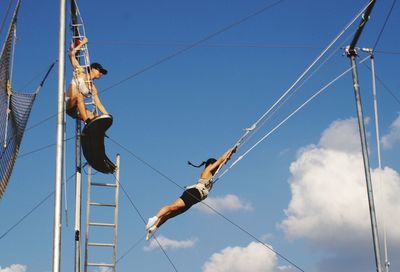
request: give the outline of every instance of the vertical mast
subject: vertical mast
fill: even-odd
[[[371,178],[367,144],[364,123],[364,119],[363,115],[359,84],[357,68],[355,59],[357,54],[355,47],[367,21],[374,5],[375,5],[375,0],[370,0],[369,5],[366,10],[362,17],[362,20],[356,32],[350,45],[346,49],[346,53],[351,61],[353,82],[357,111],[359,129],[364,165],[364,169],[366,181],[368,199],[369,203],[370,218],[372,230],[373,243],[375,256],[376,270],[377,272],[381,272],[381,262],[379,244],[376,216],[373,193]]]
[[[59,34],[58,79],[58,91],[57,102],[58,108],[57,119],[56,152],[56,162],[55,185],[54,220],[53,256],[52,271],[55,272],[60,272],[61,241],[61,227],[62,191],[62,178],[63,142],[64,126],[63,128],[64,120],[64,97],[65,75],[65,20],[66,0],[60,0]]]
[[[373,94],[374,106],[375,120],[376,136],[376,140],[378,160],[378,167],[380,171],[382,170],[381,155],[380,140],[379,125],[378,106],[376,89],[375,68],[374,54],[373,49],[369,48],[362,48],[361,50],[368,53],[370,56],[371,64],[372,84]],[[382,200],[382,207],[381,207],[383,231],[384,249],[384,262],[385,272],[389,272],[390,261],[388,259],[387,240],[385,208],[383,200],[383,187],[382,180],[380,177],[378,180],[380,187],[380,197]],[[379,173],[379,177],[382,175]]]
[[[75,158],[76,163],[75,186],[75,229],[75,259],[74,272],[81,272],[81,206],[82,198],[81,193],[82,189],[81,180],[81,144],[80,140],[81,134],[81,123],[79,119],[76,119],[76,145],[75,149],[76,153]],[[77,8],[75,0],[71,0],[71,17],[73,36],[73,46],[76,46],[79,41],[79,31],[77,15]]]

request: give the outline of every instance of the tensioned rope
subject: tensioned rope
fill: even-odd
[[[146,234],[145,234],[140,238],[131,246],[117,259],[116,263],[117,263],[123,259],[125,257],[135,248],[143,241],[141,240],[144,240],[146,236]]]
[[[220,44],[215,43],[211,44],[210,42],[206,44],[196,46],[198,47],[221,48],[257,48],[266,49],[264,48],[273,49],[320,49],[319,47],[309,46],[310,45],[288,44],[268,44],[262,43],[258,44],[254,43],[218,43]],[[188,43],[144,43],[125,41],[115,41],[104,40],[95,42],[93,44],[100,45],[124,46],[141,47],[187,47],[191,45]]]
[[[100,93],[104,92],[117,86],[159,65],[167,61],[172,59],[177,56],[194,48],[210,39],[215,37],[239,25],[253,17],[254,17],[283,2],[285,0],[280,0],[264,7],[244,17],[213,33],[208,35],[204,38],[198,41],[175,53],[160,59],[154,63],[143,68],[134,74],[125,79],[110,86],[106,88],[99,92]],[[58,115],[56,113],[48,117],[26,129],[26,131],[37,127]]]
[[[242,158],[264,140],[273,132],[281,126],[285,122],[301,109],[307,104],[335,82],[351,70],[351,67],[333,80],[311,97],[297,109],[286,118],[258,142],[248,150],[245,154],[241,156]],[[112,141],[133,156],[138,160],[144,164],[149,167],[160,175],[174,184],[183,190],[184,188],[167,176],[147,162],[136,155],[131,151],[114,140],[108,137]],[[293,265],[298,267],[290,261],[285,257],[272,249],[253,235],[245,230],[241,227],[207,204],[202,202],[205,205],[216,213],[223,217],[223,218],[237,227],[246,233],[254,239],[261,243],[269,249],[274,251],[275,253],[283,258]],[[144,223],[146,222],[140,212],[134,204],[128,194],[127,196],[131,203],[142,219]],[[237,163],[233,163],[229,169],[230,169]],[[368,57],[359,62],[363,63]],[[217,179],[219,179],[227,172],[225,172]],[[1,240],[5,235],[4,233],[0,238]],[[124,188],[122,187],[125,194],[127,194]],[[304,271],[300,267],[299,270]],[[27,215],[22,218],[24,219]],[[19,224],[22,220],[17,223]]]
[[[1,51],[0,64],[0,137],[4,140],[1,151],[0,160],[0,198],[2,198],[10,179],[24,133],[25,128],[37,93],[24,93],[14,91],[12,87],[12,66],[16,28],[16,24],[20,3],[18,0],[7,34],[6,40]],[[10,137],[11,141],[7,141]]]
[[[0,33],[1,33],[4,27],[9,13],[11,9],[13,0],[10,0],[8,5],[7,10],[0,26]]]
[[[328,45],[310,65],[306,69],[298,78],[281,96],[255,123],[245,130],[245,132],[239,139],[234,146],[238,147],[243,139],[255,129],[258,125],[276,106],[280,104],[285,97],[292,91],[297,84],[303,80],[306,75],[315,65],[328,51],[339,39],[351,26],[363,13],[368,7],[372,3],[369,2],[344,28],[339,33]]]
[[[49,120],[51,118],[50,116]],[[147,164],[147,163],[146,162],[146,164]],[[166,177],[166,176],[165,175],[165,177]],[[176,183],[176,185],[177,185],[177,184]]]
[[[18,158],[24,157],[32,154],[35,153],[39,152],[54,146],[57,144],[55,143],[47,145],[46,146],[40,147],[34,150],[23,153],[19,155],[18,154]],[[67,138],[64,140],[62,141],[66,142],[75,138],[75,136],[70,136],[72,137]]]
[[[391,95],[395,102],[396,101],[400,106],[400,98],[397,97],[397,96],[386,84],[377,74],[376,76],[376,80],[384,87],[384,91],[385,90]],[[365,63],[364,62],[364,66],[371,71],[371,67],[370,67]]]
[[[275,112],[275,108],[280,105],[286,101],[288,96],[293,89],[295,91],[299,88],[294,89],[305,77],[316,64],[328,51],[350,27],[357,19],[360,15],[361,16],[371,3],[367,3],[369,4],[361,10],[346,26],[329,44],[311,64],[300,76],[283,94],[255,123],[250,127],[245,129],[245,132],[239,139],[235,144],[234,147],[237,148],[240,146],[242,141],[250,134],[255,132],[259,129],[257,125],[261,122],[272,112],[272,116]],[[261,140],[257,142],[254,146],[243,155],[239,157],[236,161],[219,176],[217,178],[214,183],[220,179],[224,175],[236,164],[249,152],[256,146],[265,139],[265,135]],[[267,122],[265,121],[261,124],[263,125]],[[257,130],[253,132],[256,127]],[[305,80],[307,80],[311,77],[309,77]],[[334,54],[332,52],[331,56]],[[267,118],[269,119],[271,115]]]
[[[34,95],[36,96],[44,85],[44,84],[53,68],[55,64],[55,62],[49,66],[45,75],[40,83],[32,95],[28,94],[23,94],[22,95],[23,96],[28,96],[28,100],[30,97],[30,96]],[[9,142],[13,140],[14,140],[14,138],[18,137],[21,132],[17,130],[12,134],[13,133],[9,133],[10,135],[6,136],[9,138],[4,139],[1,143],[1,145],[5,145]],[[27,102],[26,98],[25,101],[21,99],[22,100],[18,103],[22,103],[23,106],[26,106],[28,102]],[[6,150],[3,150],[1,156],[0,154],[0,159],[1,159],[5,151]],[[23,133],[24,133],[29,129],[24,129]],[[20,95],[22,94],[13,93],[15,95]]]
[[[376,51],[376,48],[384,31],[387,24],[391,15],[397,0],[394,0],[389,11],[384,23],[376,40],[372,49],[373,54],[379,51]],[[383,82],[379,77],[375,75],[376,78],[384,87],[391,95],[395,100],[396,102],[400,104],[400,100]],[[366,67],[372,72],[370,67],[369,67],[365,64]]]
[[[259,10],[231,24],[225,27],[218,31],[213,33],[183,49],[173,54],[163,58],[148,66],[143,68],[134,74],[123,80],[114,84],[99,92],[101,93],[105,91],[115,87],[151,69],[181,54],[182,53],[194,48],[208,40],[246,21],[252,17],[256,16],[280,3],[284,0],[281,0],[270,5],[266,6]],[[57,115],[57,113],[50,116],[26,129],[26,131],[35,128],[53,118]],[[361,13],[369,6],[367,6],[359,13]],[[350,24],[354,23],[355,19],[350,23]]]
[[[244,139],[242,144],[241,145],[241,146],[245,144],[247,142],[267,123],[279,110],[281,108],[308,82],[329,60],[333,57],[338,50],[340,50],[343,45],[352,37],[355,31],[354,30],[352,34],[351,32],[344,41],[331,52],[329,56],[318,65],[317,68],[312,71],[297,87],[293,89],[293,90],[288,96],[283,99],[281,103],[276,106],[270,113],[268,117],[267,115],[263,120],[246,139]]]
[[[240,156],[214,181],[214,184],[240,161],[250,152],[257,146],[267,138],[280,127],[298,112],[314,99],[318,96],[330,86],[346,74],[351,71],[352,67],[351,67],[342,73],[327,84],[319,90],[290,114],[277,125],[266,134],[252,146],[245,152]],[[368,59],[370,57],[367,57],[360,61],[360,63],[362,63]]]
[[[304,272],[304,270],[297,265],[292,261],[276,250],[270,246],[266,244],[254,235],[230,219],[214,208],[210,205],[204,202],[199,202],[204,205],[213,212],[221,217],[234,226],[238,228],[238,229],[246,234],[256,241],[263,245],[267,249],[273,252],[278,256],[285,260],[287,262],[292,265],[300,271]],[[108,137],[111,141],[124,150],[139,161],[144,164],[164,178],[178,187],[182,190],[185,190],[185,188],[166,175],[146,161],[135,154],[130,150],[118,142],[113,139]]]
[[[122,183],[118,180],[117,181],[118,183],[125,195],[128,199],[131,204],[142,221],[143,221],[144,225],[146,225],[146,223],[145,219],[139,209],[134,203],[132,199],[125,189]],[[154,238],[160,248],[161,249],[171,265],[175,271],[178,271],[175,265],[172,260],[167,253],[155,235],[154,234]],[[113,172],[113,176],[117,179],[116,175]]]
[[[250,18],[251,17],[256,15],[260,13],[268,8],[273,7],[271,6],[267,6],[269,7],[265,7],[261,10],[257,12],[250,15],[243,19],[238,22],[232,24],[228,27],[224,28],[224,30],[226,30],[234,26],[235,25],[237,25],[242,22]],[[34,125],[26,129],[27,130],[32,129],[36,127],[50,119],[56,115],[52,115],[54,116],[51,116],[46,119],[45,119],[37,124]],[[221,31],[215,33],[211,35],[208,35],[214,37],[216,34],[217,33],[219,34],[223,32],[223,30],[219,30]],[[195,43],[197,44],[201,43],[199,42]],[[167,176],[166,178],[170,180]],[[274,5],[278,3],[278,2],[274,4]],[[205,40],[204,38],[203,41]]]
[[[30,210],[15,223],[10,227],[0,236],[0,240],[6,236],[8,234],[20,224],[30,215],[35,211],[42,205],[53,195],[55,191],[54,190],[50,193],[39,202]],[[66,182],[70,181],[75,175],[75,173],[74,172],[66,181]]]
[[[184,48],[165,57],[141,69],[135,73],[120,81],[104,89],[98,93],[102,93],[115,87],[153,68],[161,64],[170,60],[183,53],[188,51],[209,40],[245,22],[251,18],[256,16],[280,4],[286,0],[278,0],[271,4],[269,4],[254,12],[240,19],[205,37]]]
[[[376,41],[373,47],[373,50],[375,50],[380,40],[381,36],[382,35],[386,25],[392,12],[397,1],[398,0],[394,0],[387,16],[386,17],[385,21],[383,25]]]
[[[131,154],[133,155],[138,159],[154,170],[160,174],[164,177],[168,179],[168,180],[173,182],[176,185],[183,189],[181,186],[176,183],[171,179],[166,176],[159,171],[157,170],[146,162],[142,160],[132,153]],[[266,138],[265,136],[262,140]],[[252,147],[252,150],[254,147],[256,146]],[[293,112],[292,116],[294,114]],[[303,107],[305,106],[304,104]],[[246,153],[247,154],[249,151]],[[275,129],[277,129],[276,127]],[[225,219],[227,219],[226,217]],[[238,225],[237,227],[239,227]],[[268,135],[267,136],[268,138]]]

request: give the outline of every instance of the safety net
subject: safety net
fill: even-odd
[[[2,49],[0,61],[0,140],[1,144],[0,149],[0,199],[2,198],[8,184],[14,165],[16,161],[21,142],[28,119],[31,109],[37,93],[26,93],[13,91],[11,85],[11,59],[13,43],[13,37],[16,24],[16,19],[19,6],[19,1],[14,13],[9,30],[7,34],[5,42]]]

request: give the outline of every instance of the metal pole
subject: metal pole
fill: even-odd
[[[65,62],[65,20],[66,0],[60,0],[59,36],[58,77],[58,100],[57,98],[58,106],[57,122],[56,149],[56,163],[55,184],[54,219],[53,257],[53,262],[52,266],[53,272],[60,272],[61,239],[61,229],[62,225],[61,223],[62,201],[62,162],[63,158],[62,153],[63,153],[64,109]]]
[[[363,48],[362,50],[369,53],[371,62],[372,83],[374,103],[375,120],[376,134],[376,139],[378,158],[378,165],[380,171],[382,168],[381,160],[380,141],[379,124],[378,107],[376,90],[375,67],[375,65],[373,49]],[[389,272],[390,263],[388,259],[387,244],[386,219],[384,206],[381,206],[382,218],[384,246],[385,272]],[[381,187],[380,191],[382,196],[383,187]],[[379,184],[382,185],[382,181],[380,178]],[[382,201],[382,205],[384,205],[383,198],[381,196]]]
[[[76,158],[75,156],[76,162],[75,195],[75,268],[75,272],[81,272],[81,210],[82,195],[81,197],[82,188],[81,177],[82,177],[81,170],[81,144],[80,140],[81,134],[81,123],[79,119],[77,119],[76,122]]]
[[[116,265],[117,259],[116,261],[117,252],[117,248],[116,243],[117,245],[118,227],[117,229],[118,224],[118,220],[119,202],[119,192],[120,172],[120,154],[117,154],[116,159],[116,179],[115,186],[116,184],[115,193],[115,201],[116,207],[114,215],[114,246],[113,251],[114,249],[113,256],[113,272],[116,272]]]
[[[366,140],[366,136],[365,132],[364,121],[360,92],[357,69],[355,58],[356,58],[356,53],[354,49],[350,52],[347,52],[351,60],[353,81],[356,103],[358,120],[359,130],[361,142],[362,152],[364,165],[364,169],[366,180],[368,200],[369,204],[370,218],[372,230],[373,243],[375,256],[376,270],[377,272],[381,272],[381,260],[380,255],[378,234],[374,201],[370,170],[368,151]]]
[[[75,194],[75,257],[74,272],[81,272],[81,215],[82,207],[81,209],[82,198],[81,194],[82,188],[82,184],[81,179],[82,175],[81,172],[82,168],[81,161],[81,121],[78,119],[76,119],[76,149],[75,147],[76,154],[75,159],[76,163]],[[78,36],[77,25],[77,9],[76,5],[75,0],[71,0],[71,20],[72,24],[73,36]],[[76,46],[75,40],[73,40],[74,46]]]
[[[88,257],[89,259],[88,253],[89,233],[90,213],[91,192],[91,185],[92,179],[91,181],[92,173],[92,168],[89,164],[88,166],[88,171],[87,175],[88,179],[87,200],[86,219],[86,228],[85,247],[84,267],[84,272],[87,272],[88,270]]]

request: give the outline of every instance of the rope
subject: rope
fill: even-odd
[[[55,63],[53,63],[49,68],[45,76],[42,80],[41,82],[35,91],[34,94],[38,94],[38,93],[43,86],[50,72],[54,66]],[[9,142],[13,140],[13,139],[19,135],[19,131],[15,131],[15,133],[14,133],[8,137],[8,139],[6,138],[6,134],[5,132],[5,137],[3,143],[4,146]],[[41,122],[42,123],[50,119],[48,118]],[[24,133],[25,132],[31,128],[27,128],[29,129],[24,129]],[[4,151],[4,149],[0,157],[1,158],[2,158]]]
[[[148,66],[143,68],[134,74],[106,88],[98,93],[102,93],[115,87],[143,73],[181,54],[192,49],[205,42],[230,29],[239,25],[253,17],[254,17],[270,9],[284,1],[284,0],[279,1],[275,2],[266,6],[247,16],[223,28],[188,46],[183,49],[163,58]],[[40,122],[26,129],[28,130],[32,129],[40,125],[57,116],[57,112],[56,114],[50,116],[44,119]]]
[[[232,168],[240,161],[250,152],[263,141],[267,138],[294,115],[303,108],[310,102],[324,91],[331,85],[342,77],[353,69],[351,67],[338,76],[318,91],[307,100],[294,111],[290,114],[282,121],[271,130],[258,141],[242,155],[237,159],[215,180],[214,184]],[[359,62],[362,63],[370,57],[366,57],[361,61]]]
[[[400,98],[398,98],[394,92],[386,85],[380,77],[376,75],[376,77],[375,75],[377,81],[384,87],[384,91],[385,90],[391,95],[395,102],[396,101],[400,106]],[[369,67],[365,62],[364,65],[369,71],[371,71],[371,67]]]
[[[54,191],[50,193],[37,204],[27,213],[23,216],[7,230],[0,236],[0,240],[6,236],[7,235],[20,224],[30,215],[42,205],[53,195],[55,191],[53,190]],[[72,174],[67,180],[67,183],[72,177],[76,174]]]
[[[0,29],[0,33],[1,33],[5,25],[5,23],[7,19],[9,13],[11,9],[13,0],[10,0],[8,6],[7,10],[1,24]]]
[[[146,225],[146,223],[145,219],[142,215],[140,211],[137,206],[136,206],[132,200],[132,199],[125,189],[121,182],[118,179],[117,183],[118,182],[121,188],[125,195],[128,199],[131,204],[145,225]],[[175,271],[178,271],[176,267],[167,253],[161,244],[158,240],[156,236],[154,234],[154,238],[160,248],[164,254]],[[116,179],[116,176],[113,172],[113,174]]]
[[[327,52],[358,18],[358,17],[362,15],[365,10],[367,9],[370,4],[370,3],[360,11],[346,26],[328,45],[319,55],[309,66],[298,78],[282,95],[260,118],[250,127],[252,131],[277,105],[281,103],[281,102],[294,88],[306,75],[314,66]],[[250,132],[246,130],[246,131],[240,139],[241,140],[243,140],[249,133]]]
[[[144,240],[146,236],[146,234],[144,235],[140,238],[127,250],[117,259],[116,263],[117,263],[123,259],[125,257],[135,248],[140,244],[142,240]]]
[[[51,144],[50,144],[36,149],[19,155],[18,158],[24,157],[41,151],[47,149],[56,145],[55,143]],[[67,138],[64,140],[65,142],[75,138],[75,136],[74,136]]]
[[[192,49],[217,36],[245,22],[251,18],[256,16],[280,4],[286,0],[279,0],[271,4],[269,4],[254,12],[238,20],[207,36],[180,50],[157,61],[152,64],[145,67],[135,73],[104,89],[100,92],[102,93],[111,89],[149,70],[157,66],[174,58],[179,55]]]
[[[373,47],[373,51],[374,51],[378,44],[385,28],[391,14],[393,10],[397,0],[394,0],[388,14],[382,27],[379,34],[377,39]]]
[[[260,243],[267,249],[273,252],[286,261],[301,271],[304,272],[304,270],[302,269],[297,265],[289,259],[282,254],[275,250],[270,246],[266,244],[248,231],[224,215],[208,204],[202,201],[201,204],[204,205],[216,214],[218,215],[237,228],[249,236],[256,241]],[[157,173],[164,178],[178,187],[183,190],[185,190],[185,188],[181,186],[176,182],[167,176],[147,162],[135,154],[130,150],[122,145],[111,138],[109,137],[110,140],[123,149],[139,161],[141,162]],[[145,223],[144,218],[140,215],[140,216]]]
[[[249,141],[275,114],[281,108],[300,90],[300,88],[304,86],[307,81],[308,81],[323,67],[334,55],[353,34],[354,32],[350,34],[349,34],[345,40],[320,64],[319,63],[318,67],[314,70],[302,81],[300,85],[299,85],[294,89],[292,93],[288,94],[288,98],[287,96],[279,105],[277,105],[273,111],[271,111],[270,115],[265,118],[264,119],[261,123],[261,124],[256,127],[252,134],[247,137],[243,142],[243,144]]]
[[[253,43],[222,43],[216,44],[218,43],[211,44],[210,42],[206,44],[200,45],[197,47],[216,48],[248,48],[271,49],[320,49],[320,47],[306,45],[294,44],[273,44],[259,43],[261,44]],[[119,46],[145,47],[187,47],[191,44],[187,43],[149,43],[139,42],[125,41],[119,40],[121,41],[107,40],[103,40],[95,42],[96,45]]]
[[[4,150],[7,146],[7,142],[8,126],[9,116],[11,112],[10,106],[11,100],[12,87],[11,86],[13,75],[13,69],[15,52],[16,38],[16,22],[17,18],[16,17],[18,12],[19,6],[19,1],[13,17],[13,21],[11,26],[10,29],[9,35],[11,35],[11,31],[13,36],[11,39],[11,59],[9,64],[9,77],[7,80],[7,101],[6,112],[5,125],[4,142],[3,144]],[[6,43],[8,42],[7,40]]]

